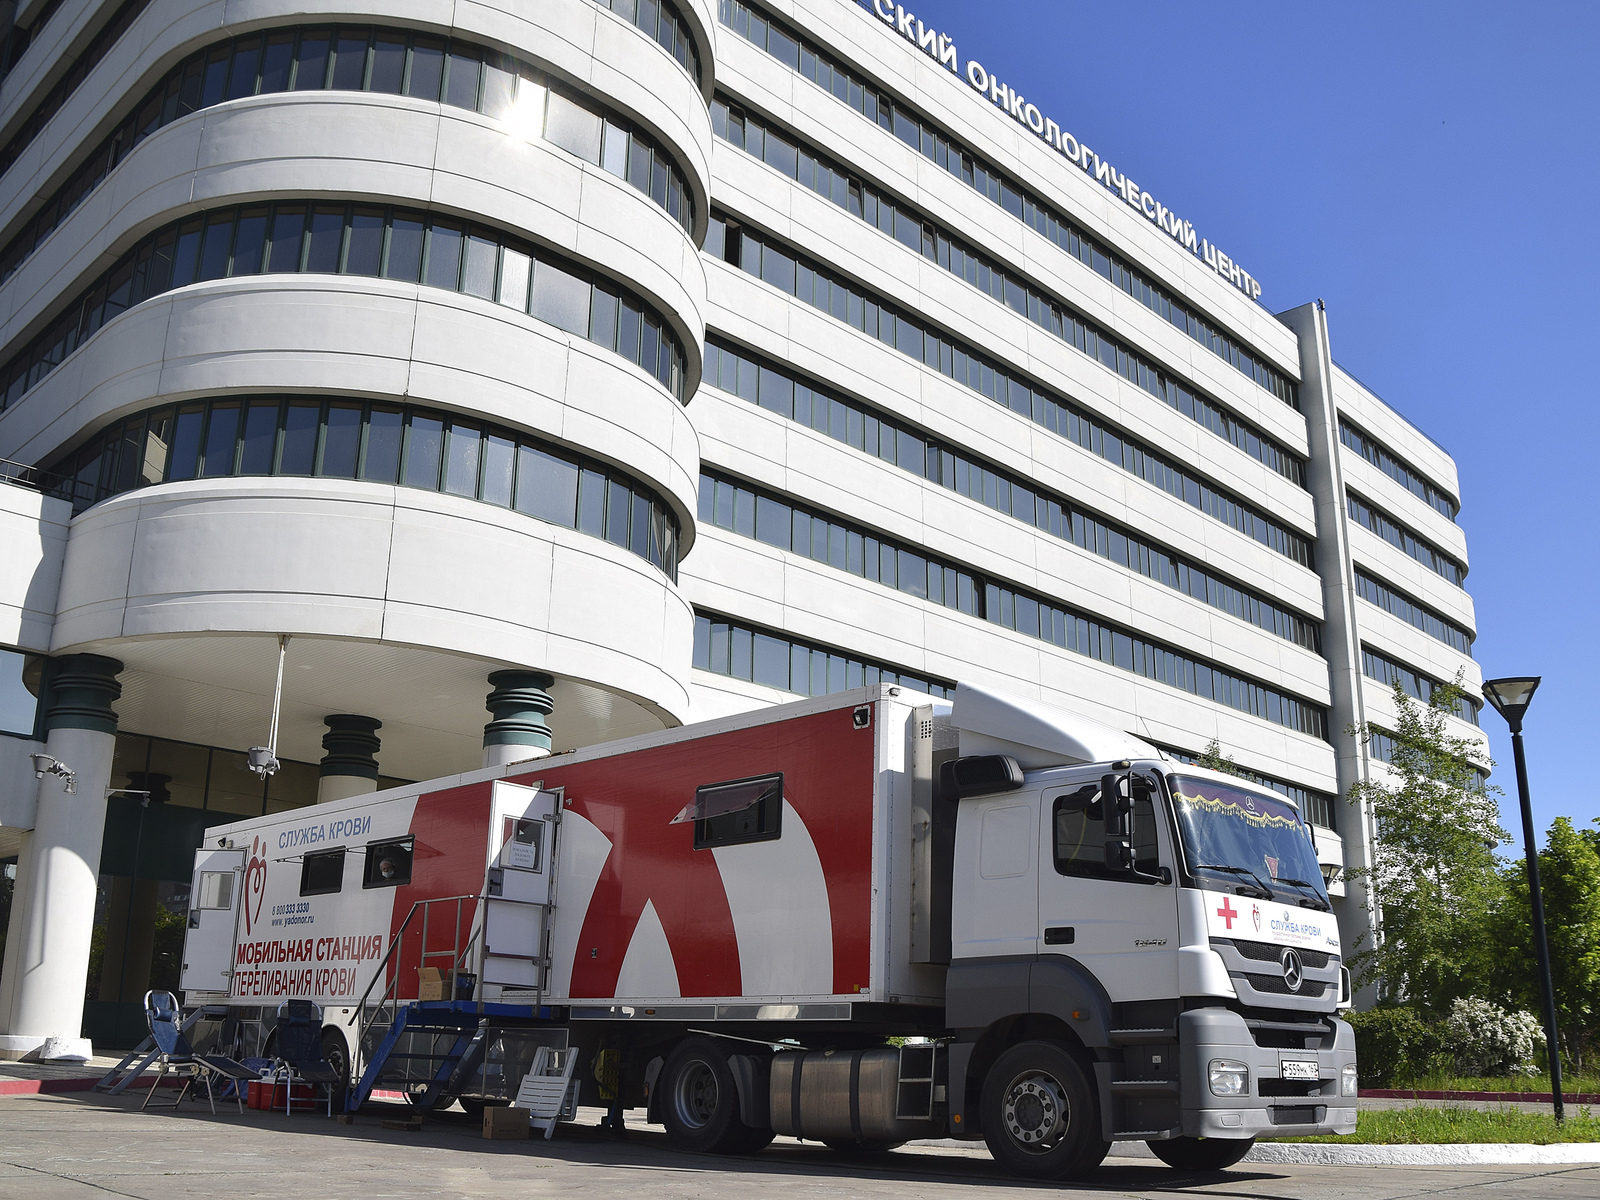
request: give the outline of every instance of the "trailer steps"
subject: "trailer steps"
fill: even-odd
[[[374,1088],[387,1083],[426,1084],[421,1092],[412,1094],[418,1108],[430,1109],[441,1096],[454,1096],[466,1078],[481,1065],[491,1037],[516,1027],[536,1024],[551,1017],[550,1008],[541,1006],[455,1001],[414,1001],[398,1005],[390,1029],[372,1051],[361,1077],[346,1097],[346,1111],[355,1112],[369,1099]],[[412,1063],[434,1064],[431,1070],[420,1076],[408,1069]],[[428,1038],[432,1046],[427,1053],[418,1052],[412,1043],[421,1038]]]

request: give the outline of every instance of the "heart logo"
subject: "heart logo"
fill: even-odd
[[[252,930],[253,926],[258,920],[261,907],[264,900],[267,864],[263,856],[264,848],[260,839],[254,838],[244,880],[243,912],[247,936]]]

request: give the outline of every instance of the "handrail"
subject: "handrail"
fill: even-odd
[[[360,1021],[355,1052],[364,1056],[367,1038],[384,1007],[392,999],[398,1003],[400,976],[398,969],[369,1013],[366,1005],[373,989],[384,975],[400,947],[402,939],[419,909],[423,912],[422,947],[418,960],[425,963],[426,958],[450,956],[450,983],[452,1000],[457,974],[476,942],[482,942],[486,933],[486,921],[477,921],[477,932],[470,932],[465,946],[461,944],[462,903],[471,900],[485,905],[487,901],[543,908],[553,907],[546,902],[489,896],[485,894],[464,895],[433,897],[415,901],[394,935],[369,984],[355,1005]],[[428,950],[428,910],[433,904],[456,903],[456,919],[452,947],[448,950]],[[482,996],[481,964],[474,987],[475,995]]]

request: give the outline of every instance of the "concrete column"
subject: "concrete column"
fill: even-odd
[[[1320,300],[1281,314],[1279,318],[1298,335],[1301,365],[1300,406],[1307,420],[1310,454],[1306,480],[1313,496],[1317,523],[1316,566],[1321,579],[1325,610],[1321,649],[1329,664],[1331,697],[1328,735],[1335,749],[1338,785],[1341,799],[1352,785],[1371,777],[1367,749],[1351,730],[1365,724],[1358,612],[1349,544],[1347,507],[1339,453],[1339,422],[1333,387],[1334,374],[1326,313]],[[1352,881],[1344,898],[1333,898],[1347,955],[1363,935],[1374,936],[1369,913],[1371,894],[1366,878]],[[1341,804],[1338,815],[1345,867],[1364,870],[1371,866],[1372,818],[1367,811]],[[1365,991],[1358,999],[1366,1006],[1376,998]]]
[[[377,754],[382,746],[376,732],[383,724],[374,718],[351,714],[334,714],[323,718],[327,729],[322,741],[326,753],[320,765],[317,802],[321,803],[376,791],[378,774]]]
[[[493,672],[487,678],[493,688],[484,705],[495,717],[485,726],[483,741],[483,765],[488,767],[544,757],[551,753],[551,731],[545,720],[553,710],[553,700],[548,690],[554,686],[554,676],[531,670],[512,669]]]
[[[0,1058],[19,1058],[43,1049],[48,1039],[57,1057],[90,1056],[92,1047],[81,1035],[88,964],[117,719],[111,704],[121,695],[120,662],[103,656],[84,654],[61,657],[52,664],[51,699],[45,715],[46,752],[75,772],[76,794],[65,794],[65,779],[48,774],[39,782],[36,825],[19,866],[9,930],[7,973],[0,990]]]

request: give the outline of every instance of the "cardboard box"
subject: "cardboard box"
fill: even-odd
[[[513,1139],[525,1139],[529,1137],[530,1130],[531,1110],[526,1108],[489,1106],[483,1110],[483,1138],[492,1140]]]
[[[451,982],[440,968],[434,967],[418,967],[419,984],[418,1001],[436,1001],[452,999],[451,990]]]

